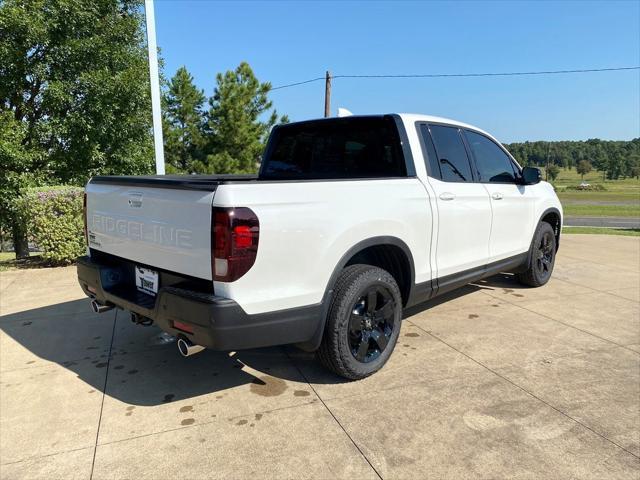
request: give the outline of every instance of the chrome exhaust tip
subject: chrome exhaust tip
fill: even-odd
[[[115,307],[112,305],[107,305],[101,304],[97,301],[92,299],[91,304],[91,308],[94,313],[102,313],[113,309]]]
[[[193,355],[202,351],[206,348],[202,346],[194,344],[189,340],[185,338],[179,338],[177,342],[178,349],[180,353],[183,357],[187,357]]]

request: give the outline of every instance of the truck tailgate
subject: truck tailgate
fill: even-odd
[[[121,257],[137,263],[211,281],[211,209],[216,186],[213,182],[207,189],[190,189],[164,188],[160,180],[157,186],[152,183],[140,185],[110,181],[105,183],[92,181],[87,186],[87,225],[90,248]]]

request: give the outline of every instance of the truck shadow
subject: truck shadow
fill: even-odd
[[[0,318],[0,329],[10,338],[3,341],[3,371],[24,369],[25,377],[37,379],[37,375],[52,375],[59,371],[47,362],[54,362],[72,372],[94,390],[101,391],[127,404],[150,406],[219,392],[244,385],[250,393],[265,396],[276,396],[286,389],[286,381],[306,382],[302,372],[323,368],[316,364],[312,353],[305,353],[291,347],[275,347],[233,352],[216,352],[207,350],[186,359],[179,355],[175,341],[156,327],[142,327],[131,323],[126,312],[116,310],[97,315],[90,311],[88,299],[79,299],[5,315]],[[511,288],[520,288],[508,278],[499,276],[483,281],[482,285],[470,285],[404,312],[406,316],[426,310],[434,305],[455,299],[483,288],[501,288],[506,283]],[[326,372],[316,372],[312,375],[314,383],[343,383],[344,379]]]
[[[428,310],[442,304],[481,290],[497,290],[504,291],[525,289],[529,288],[519,283],[514,274],[508,273],[501,273],[496,275],[465,286],[444,294],[426,302],[421,303],[406,309],[403,312],[403,318],[407,318]]]

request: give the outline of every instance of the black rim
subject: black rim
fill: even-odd
[[[377,359],[389,344],[394,327],[396,305],[390,291],[383,287],[377,286],[372,286],[361,295],[355,303],[352,309],[349,321],[348,339],[351,352],[355,359],[363,363],[367,363]]]
[[[545,232],[542,237],[539,246],[537,250],[536,267],[539,273],[544,277],[550,276],[553,263],[554,247],[553,234],[550,232]]]

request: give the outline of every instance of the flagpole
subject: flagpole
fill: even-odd
[[[153,0],[145,0],[145,12],[148,52],[150,80],[153,123],[153,130],[156,170],[156,174],[161,175],[165,174],[161,110],[160,95],[160,87],[158,66],[154,8]]]

